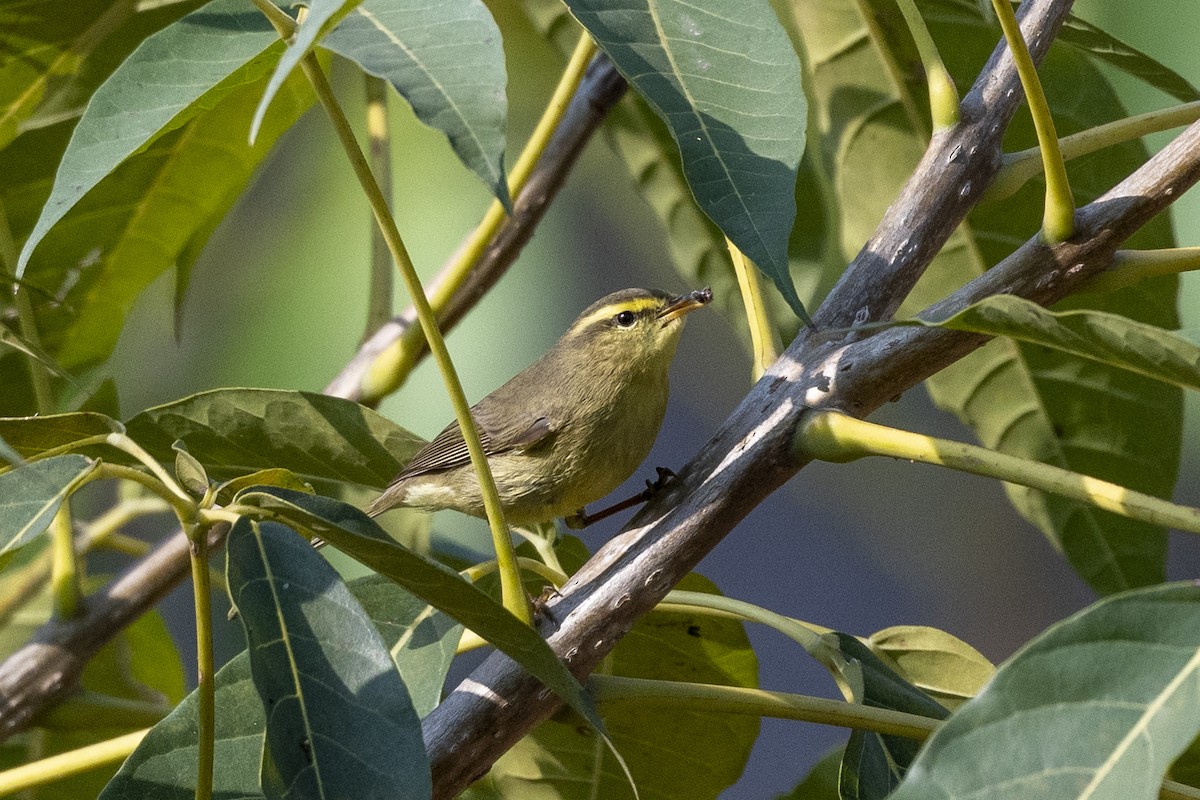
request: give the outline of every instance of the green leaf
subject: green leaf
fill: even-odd
[[[476,173],[507,208],[511,206],[503,162],[507,127],[506,70],[501,34],[486,6],[479,0],[460,0],[431,4],[421,0],[365,0],[322,40],[321,45],[358,64],[365,72],[387,80],[411,106],[420,121],[446,134],[453,150],[463,164]]]
[[[199,0],[169,3],[146,9],[122,0],[77,0],[67,15],[56,0],[34,0],[0,6],[0,30],[5,31],[5,46],[0,54],[0,149],[6,146],[23,131],[46,126],[50,121],[77,116],[88,97],[118,63],[147,35],[201,4]]]
[[[239,492],[254,486],[276,486],[302,492],[313,493],[313,487],[290,470],[282,468],[269,468],[250,473],[221,483],[217,488],[217,497],[221,503],[226,504],[232,502],[234,496]]]
[[[24,458],[29,458],[58,447],[69,445],[82,440],[125,430],[121,423],[105,415],[92,412],[73,412],[64,414],[11,418],[0,418],[0,436]]]
[[[985,299],[942,321],[913,320],[915,324],[1000,336],[1050,348],[1130,371],[1153,379],[1185,388],[1200,389],[1200,347],[1178,334],[1116,314],[1084,309],[1055,313],[1033,302],[1010,295],[1000,295]]]
[[[348,587],[368,613],[391,652],[402,676],[417,675],[419,680],[404,679],[416,708],[433,708],[440,698],[442,685],[461,629],[440,612],[429,613],[427,605],[388,579],[375,575],[349,582]],[[259,783],[265,716],[250,673],[249,656],[243,650],[215,675],[217,720],[215,797],[227,798],[262,798]],[[107,800],[193,800],[197,766],[196,739],[197,695],[193,691],[166,719],[156,725],[122,767],[101,798]]]
[[[74,489],[98,467],[98,463],[81,455],[70,454],[57,456],[26,464],[0,475],[0,568],[8,557],[47,529],[61,505]]]
[[[604,706],[604,718],[616,748],[624,755],[642,800],[716,797],[740,777],[760,729],[757,718],[679,709],[663,710],[648,709],[636,703],[616,703]],[[758,687],[758,663],[741,621],[697,613],[654,612],[644,616],[614,650],[605,674],[639,678],[751,687]],[[543,723],[498,760],[485,780],[487,790],[506,798],[553,797],[559,798],[632,797],[624,773],[613,759],[599,756],[595,734],[572,716],[560,716]],[[716,593],[716,586],[699,575],[688,575],[679,588]]]
[[[1160,62],[1093,25],[1074,16],[1070,16],[1059,34],[1059,40],[1085,52],[1097,60],[1102,61],[1183,102],[1190,102],[1200,99],[1200,91],[1181,75]]]
[[[375,488],[384,488],[426,442],[371,410],[347,400],[307,392],[259,389],[219,389],[198,394],[142,412],[128,421],[128,434],[164,463],[172,458],[171,444],[181,439],[193,455],[201,461],[214,479],[225,480],[263,469],[284,468],[314,484],[349,483]]]
[[[841,796],[847,800],[875,800],[887,797],[899,783],[917,754],[920,743],[902,737],[855,730],[851,734],[845,749],[839,780]],[[835,640],[855,678],[857,701],[867,706],[907,712],[942,720],[949,715],[948,711],[893,670],[855,637],[842,633],[832,633],[824,638]]]
[[[282,524],[241,519],[232,528],[227,545],[229,593],[246,631],[252,678],[267,714],[266,741],[263,757],[263,788],[267,797],[429,797],[433,790],[419,720],[383,640],[334,569],[306,541]]]
[[[1166,769],[1200,732],[1200,718],[1194,712],[1200,700],[1200,587],[1190,583],[1158,586],[1110,597],[1047,630],[1000,667],[994,680],[932,735],[894,799],[979,796],[1024,798],[1082,798],[1123,800],[1156,798]]]
[[[998,340],[931,378],[927,384],[936,404],[958,415],[987,447],[1094,476],[1162,497],[1175,483],[1182,423],[1181,392],[1120,370],[1080,362],[1076,357]],[[813,150],[835,201],[837,234],[846,259],[858,252],[922,155],[926,143],[925,89],[905,26],[893,4],[879,0],[862,7],[818,0],[789,7],[812,74],[812,99],[819,120]],[[1105,592],[1163,580],[1166,545],[1165,531],[1032,490],[1005,485],[1013,504],[1065,553],[1077,571],[1097,590]],[[1031,185],[1007,201],[979,206],[948,242],[909,297],[901,313],[914,314],[985,271],[1040,229],[1042,201],[1039,187]],[[1070,133],[1121,115],[1119,102],[1091,62],[1073,49],[1054,46],[1039,70],[1060,133]],[[925,15],[940,52],[960,86],[968,85],[995,48],[997,31],[973,9],[966,18],[959,3],[926,5],[956,12]],[[1149,281],[1122,293],[1075,299],[1072,304],[1119,311],[1138,321],[1166,328],[1175,328],[1175,280]],[[1144,149],[1135,142],[1069,164],[1074,195],[1081,201],[1091,200],[1145,161]],[[1006,150],[1026,147],[1036,140],[1027,114],[1017,113],[1006,138]],[[1155,220],[1138,236],[1138,247],[1166,247],[1171,240],[1166,220]],[[860,7],[873,13],[869,26]]]
[[[894,626],[871,635],[868,644],[872,651],[912,684],[952,711],[977,693],[982,685],[995,673],[995,667],[973,647],[948,633],[934,628],[922,626]]]
[[[440,610],[453,617],[519,663],[602,732],[603,726],[588,695],[536,631],[520,621],[495,600],[442,564],[422,557],[392,540],[372,519],[353,506],[325,497],[274,488],[245,493],[236,498],[238,503],[258,507],[285,523],[312,533],[361,563],[395,581]]]
[[[788,240],[796,215],[794,188],[804,145],[807,108],[801,85],[800,62],[768,2],[712,1],[701,6],[676,0],[638,0],[618,9],[602,0],[569,0],[566,5],[609,55],[616,66],[668,125],[680,150],[684,170],[697,203],[740,250],[772,278],[799,317],[809,321],[789,274]]]
[[[51,193],[22,249],[17,269],[43,298],[36,307],[44,346],[68,370],[106,358],[116,341],[121,324],[139,293],[163,271],[180,262],[185,268],[247,183],[273,142],[312,101],[302,82],[289,83],[286,100],[270,116],[265,135],[255,147],[247,147],[243,137],[253,105],[283,45],[259,13],[237,0],[217,0],[147,39],[94,95],[64,154]]]
[[[254,144],[268,108],[290,74],[313,47],[322,33],[328,31],[339,17],[343,16],[361,2],[361,0],[314,0],[307,4],[308,13],[298,26],[289,45],[276,65],[255,110],[249,133],[249,141]]]
[[[839,787],[839,776],[844,749],[838,747],[821,758],[804,779],[789,793],[777,796],[776,800],[840,800]]]
[[[203,465],[187,451],[186,447],[182,441],[178,440],[171,447],[176,452],[175,465],[175,473],[177,479],[187,491],[198,497],[204,497],[209,487],[209,481]]]

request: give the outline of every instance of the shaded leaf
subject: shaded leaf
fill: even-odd
[[[453,617],[515,660],[557,694],[598,729],[604,731],[591,699],[538,633],[511,614],[502,605],[444,565],[418,555],[392,540],[371,518],[353,506],[320,495],[309,495],[275,487],[241,494],[236,502],[258,507],[290,525],[310,532],[361,563],[396,582],[435,607]]]
[[[369,614],[403,675],[420,675],[419,681],[405,681],[416,708],[432,708],[439,700],[442,685],[460,629],[439,611],[428,615],[426,604],[389,580],[375,575],[352,581],[347,586]],[[214,796],[224,798],[262,798],[259,783],[265,715],[250,674],[248,653],[241,652],[216,674],[217,769]],[[102,795],[102,800],[193,800],[197,764],[196,741],[197,695],[193,691],[172,713],[149,733]]]
[[[798,167],[804,150],[806,108],[797,56],[769,4],[719,0],[700,6],[676,0],[638,0],[618,9],[600,0],[570,0],[566,3],[630,82],[666,122],[680,150],[684,172],[698,204],[734,244],[775,281],[777,287],[803,321],[809,320],[789,275],[788,240],[796,214],[794,191]]]
[[[839,778],[841,796],[847,800],[875,800],[887,797],[903,778],[921,746],[920,742],[898,736],[855,730],[851,734],[846,746]],[[824,638],[835,639],[850,668],[855,674],[861,695],[854,699],[866,706],[907,712],[935,719],[943,719],[950,715],[947,710],[894,671],[855,637],[842,633],[833,633]]]
[[[1200,587],[1190,583],[1158,586],[1109,597],[1045,631],[1004,664],[984,690],[933,733],[895,798],[965,797],[986,789],[990,797],[1051,798],[1109,798],[1129,800],[1156,798],[1166,769],[1200,732],[1200,719],[1194,712],[1200,700]]]
[[[454,0],[433,5],[421,0],[368,0],[353,10],[321,41],[322,46],[358,64],[365,72],[387,80],[410,105],[421,122],[445,133],[458,158],[481,178],[506,207],[511,207],[503,162],[506,141],[507,105],[505,90],[507,75],[500,32],[486,6],[479,0]]]
[[[614,743],[626,760],[642,800],[716,797],[740,777],[759,731],[758,718],[672,708],[668,710],[623,702],[604,705],[604,719]],[[618,676],[751,687],[758,686],[758,664],[741,621],[697,613],[652,611],[640,620],[614,650],[604,673]],[[552,797],[632,797],[624,774],[613,759],[599,755],[595,734],[572,715],[561,715],[544,722],[496,762],[481,788],[467,794],[469,800],[495,794],[507,798]],[[716,593],[714,584],[694,573],[683,580],[679,588]]]
[[[217,488],[217,495],[220,502],[227,505],[237,493],[254,486],[276,486],[297,491],[312,493],[314,488],[290,470],[282,468],[267,468],[228,480],[220,484]]]
[[[385,487],[425,442],[377,413],[351,401],[308,392],[259,389],[219,389],[198,394],[141,412],[127,422],[129,434],[160,461],[172,459],[171,444],[178,438],[202,462],[213,479],[224,480],[264,469],[283,468],[312,483],[350,483],[376,488]]]
[[[840,800],[839,789],[839,775],[844,749],[838,747],[821,758],[802,781],[789,793],[777,796],[775,800]]]
[[[1099,28],[1075,16],[1070,16],[1058,36],[1060,41],[1078,48],[1096,59],[1104,62],[1183,102],[1190,102],[1200,99],[1200,91],[1181,75],[1155,59],[1120,40]]]
[[[1131,371],[1153,379],[1185,388],[1200,389],[1200,347],[1178,334],[1116,314],[1085,309],[1054,313],[1033,302],[1010,295],[1000,295],[987,298],[942,321],[913,320],[915,324],[1000,336],[1046,347]]]
[[[57,447],[68,445],[90,438],[124,431],[124,426],[119,422],[102,414],[91,412],[74,412],[64,414],[11,418],[0,418],[0,436],[23,457],[27,458],[35,456]]]
[[[329,563],[290,529],[275,522],[255,522],[243,517],[232,528],[227,544],[229,593],[246,631],[252,679],[266,711],[266,744],[263,754],[263,790],[268,797],[428,797],[432,789],[419,719],[380,634]]]
[[[68,454],[28,463],[0,475],[0,567],[5,559],[47,529],[61,505],[74,489],[98,467],[98,463],[81,455]]]
[[[894,626],[871,635],[868,644],[871,650],[915,686],[952,711],[977,693],[980,688],[995,672],[994,666],[973,647],[948,633],[934,628],[922,626]]]

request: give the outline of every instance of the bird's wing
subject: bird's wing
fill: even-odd
[[[476,423],[485,455],[490,456],[518,449],[527,449],[542,441],[554,432],[555,427],[549,417],[540,416],[530,421],[521,420],[514,425],[491,419],[487,411],[475,408],[472,415]],[[393,483],[418,475],[447,470],[470,463],[470,454],[457,422],[452,422],[421,450],[395,479]]]

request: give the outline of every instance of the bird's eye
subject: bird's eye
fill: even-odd
[[[613,319],[617,326],[625,328],[632,327],[636,320],[635,314],[632,311],[626,310],[617,314]]]

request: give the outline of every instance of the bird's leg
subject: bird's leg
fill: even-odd
[[[657,477],[654,481],[647,480],[645,489],[635,495],[592,514],[588,514],[585,508],[581,508],[573,515],[568,517],[564,520],[568,528],[578,530],[621,511],[646,502],[651,499],[675,478],[675,474],[669,469],[662,467],[656,467]]]

